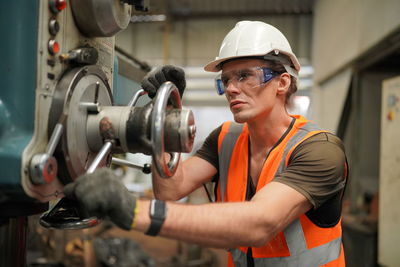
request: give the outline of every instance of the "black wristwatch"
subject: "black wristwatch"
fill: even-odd
[[[152,199],[150,203],[149,216],[150,214],[151,223],[149,228],[145,234],[151,236],[155,236],[159,233],[164,222],[166,217],[166,203],[163,201],[155,199]]]

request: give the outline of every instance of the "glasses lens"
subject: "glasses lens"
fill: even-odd
[[[221,95],[225,93],[227,87],[232,83],[236,86],[240,88],[252,88],[257,87],[269,81],[277,75],[274,71],[268,68],[256,67],[252,68],[237,70],[233,70],[219,75],[215,78],[215,86],[218,94]]]
[[[262,72],[261,69],[257,68],[253,68],[249,69],[244,69],[238,72],[236,79],[240,84],[242,86],[246,86],[244,87],[251,88],[257,86],[259,86],[261,81],[262,76]]]

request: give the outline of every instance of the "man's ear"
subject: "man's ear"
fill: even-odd
[[[291,83],[291,79],[290,74],[286,73],[281,73],[283,74],[280,74],[278,83],[277,94],[279,95],[286,94],[289,88]]]

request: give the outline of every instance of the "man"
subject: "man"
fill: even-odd
[[[107,216],[119,226],[125,229],[135,229],[151,235],[159,235],[204,245],[230,249],[229,266],[345,266],[341,242],[341,202],[347,178],[347,166],[343,145],[337,137],[320,129],[314,124],[302,117],[289,115],[285,109],[290,97],[297,89],[296,81],[300,65],[284,35],[276,28],[262,22],[241,21],[225,36],[218,58],[205,66],[205,71],[222,72],[216,79],[216,86],[219,94],[225,94],[235,121],[225,123],[212,132],[196,155],[180,164],[176,174],[169,179],[162,179],[153,171],[153,184],[156,201],[135,200],[107,169],[98,170],[95,174],[83,176],[75,183],[66,187],[65,192],[67,196],[75,197],[94,215]],[[165,66],[155,70],[146,77],[142,84],[151,97],[160,85],[167,80],[174,82],[182,94],[185,87],[184,75],[181,69],[171,66]],[[217,203],[198,205],[178,204],[170,200],[178,200],[210,180],[217,182]]]

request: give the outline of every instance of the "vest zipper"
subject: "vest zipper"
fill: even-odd
[[[252,248],[250,247],[248,247],[247,254],[246,253],[247,257],[247,267],[252,267],[256,266],[254,264],[254,259],[252,255]]]

